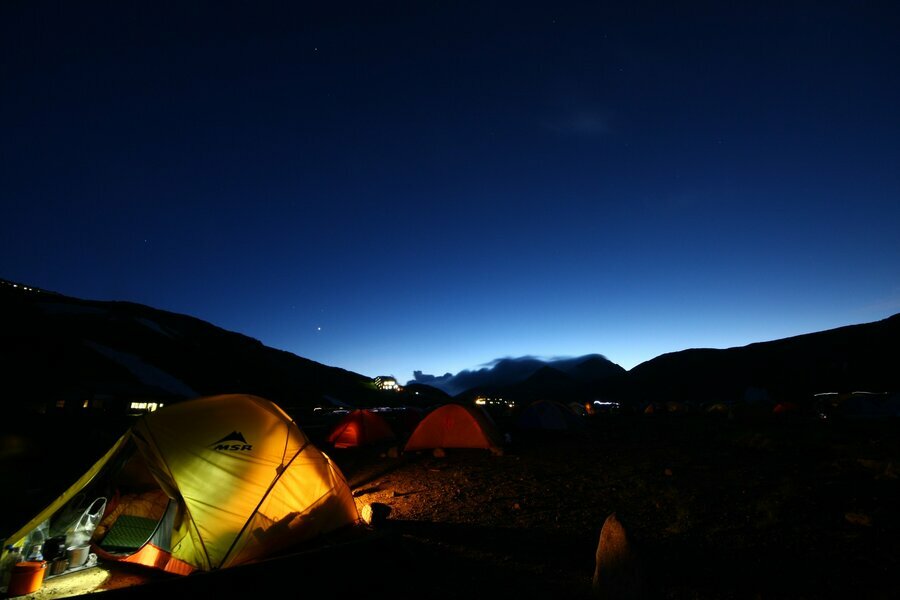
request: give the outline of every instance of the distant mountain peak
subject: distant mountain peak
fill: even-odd
[[[422,383],[436,388],[455,396],[473,389],[493,389],[520,384],[539,373],[544,373],[539,377],[558,378],[560,374],[565,378],[580,382],[597,380],[608,376],[624,373],[624,369],[608,360],[605,356],[597,353],[573,357],[557,357],[545,359],[530,355],[499,358],[476,370],[464,370],[454,375],[448,373],[439,377],[424,375],[420,372],[416,372],[417,378],[408,383]]]

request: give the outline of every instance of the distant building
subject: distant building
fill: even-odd
[[[378,376],[373,379],[377,388],[383,390],[387,390],[400,391],[401,388],[397,381],[395,377],[391,376]]]
[[[510,416],[516,407],[514,400],[506,400],[500,397],[490,397],[482,395],[477,395],[473,401],[475,405],[480,407],[493,416]]]
[[[494,408],[496,407],[511,408],[515,408],[515,401],[511,400],[505,400],[499,397],[490,397],[482,395],[479,395],[474,398],[474,404],[481,406]]]

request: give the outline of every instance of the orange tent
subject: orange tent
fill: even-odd
[[[453,403],[448,403],[435,408],[422,419],[411,434],[404,447],[404,452],[442,448],[481,448],[490,450],[494,454],[501,454],[502,438],[496,427],[486,414],[475,406]]]
[[[387,420],[381,415],[369,409],[357,409],[350,412],[340,419],[331,430],[326,440],[336,448],[356,447],[396,440],[396,435]]]

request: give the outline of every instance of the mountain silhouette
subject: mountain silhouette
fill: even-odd
[[[401,393],[376,391],[369,377],[323,364],[263,345],[260,341],[192,317],[129,302],[83,300],[0,280],[0,373],[6,389],[1,410],[19,409],[80,411],[84,406],[119,410],[133,399],[169,403],[193,397],[226,393],[248,393],[271,399],[289,412],[302,412],[320,405],[367,406],[410,404],[429,406],[481,394],[524,402],[541,399],[587,402],[598,399],[618,400],[632,405],[671,400],[697,404],[753,398],[802,400],[820,392],[900,392],[900,314],[879,321],[725,349],[698,348],[664,354],[626,370],[599,354],[547,359],[530,356],[500,358],[481,368],[436,377],[418,372]]]
[[[725,349],[688,349],[661,355],[636,366],[622,376],[604,381],[601,387],[605,393],[637,401],[672,400],[695,403],[742,400],[750,394],[761,395],[773,401],[784,399],[801,400],[822,392],[850,393],[856,391],[900,392],[900,313],[876,322],[845,326],[823,331]]]
[[[500,359],[481,369],[445,375],[425,384],[437,386],[463,401],[479,395],[509,399],[521,404],[540,399],[553,399],[570,401],[617,400],[633,407],[651,402],[674,401],[697,405],[719,402],[736,402],[751,398],[761,398],[773,403],[780,400],[805,401],[822,392],[849,393],[855,391],[900,392],[900,370],[896,366],[900,360],[900,318],[899,314],[877,322],[846,326],[824,331],[726,349],[690,349],[663,354],[626,371],[601,355],[594,355],[545,361],[531,356]]]
[[[336,398],[355,404],[381,404],[385,393],[373,389],[370,377],[323,364],[263,345],[260,341],[189,316],[128,302],[83,300],[0,280],[0,371],[6,391],[1,409],[28,408],[43,410],[49,407],[79,410],[85,405],[110,410],[134,399],[170,403],[192,397],[228,393],[249,393],[270,399],[285,409],[306,410],[322,403],[324,398]]]
[[[543,359],[532,356],[510,357],[495,360],[491,365],[475,370],[465,370],[453,375],[448,373],[441,377],[423,376],[417,371],[417,379],[408,383],[420,383],[434,387],[454,396],[475,390],[489,391],[521,384],[543,369],[549,367],[578,382],[587,382],[626,372],[623,368],[613,363],[600,354],[590,354],[585,356]]]

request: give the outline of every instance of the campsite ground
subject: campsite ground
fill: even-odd
[[[448,450],[445,455],[392,453],[386,448],[329,450],[350,482],[360,506],[371,504],[390,508],[386,520],[325,545],[255,565],[184,578],[152,577],[144,571],[120,572],[105,581],[50,594],[49,585],[33,598],[67,597],[102,590],[107,598],[214,596],[286,597],[310,588],[334,590],[330,595],[405,598],[533,597],[551,593],[553,598],[589,598],[598,538],[605,518],[615,512],[634,543],[648,597],[673,599],[718,598],[895,598],[900,567],[900,423],[882,420],[829,420],[764,416],[730,419],[714,415],[591,416],[587,430],[568,433],[514,434],[500,457],[481,450]]]

